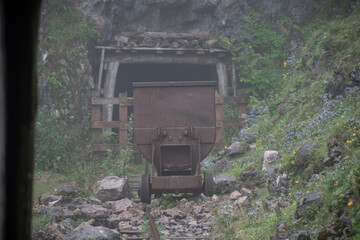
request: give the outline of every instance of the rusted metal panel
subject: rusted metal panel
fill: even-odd
[[[140,151],[152,162],[152,189],[156,192],[171,191],[199,191],[202,187],[202,179],[200,173],[200,161],[206,157],[214,144],[216,131],[215,104],[215,82],[157,82],[155,83],[133,83],[134,91],[134,132],[135,142],[139,147]]]
[[[177,190],[196,189],[200,189],[202,186],[202,179],[200,175],[198,176],[170,176],[152,177],[152,189],[157,190]]]
[[[159,127],[164,128],[168,127],[187,128],[191,126],[194,130],[199,132],[199,135],[203,143],[214,143],[215,137],[215,110],[214,106],[215,98],[215,82],[157,82],[155,83],[133,83],[134,91],[134,138],[140,149],[149,161],[152,157],[152,145],[151,141],[154,129]],[[201,159],[205,158],[211,147],[206,144],[206,150],[201,151]],[[201,128],[207,128],[202,131]]]

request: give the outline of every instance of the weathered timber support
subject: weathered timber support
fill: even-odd
[[[222,131],[223,125],[223,98],[221,98],[217,97],[216,99],[215,97],[215,105],[216,123],[216,136],[215,143],[213,148],[217,150],[221,149],[222,143],[222,135],[223,129]]]
[[[127,92],[123,93],[120,93],[119,96],[119,140],[120,148],[122,148],[126,146],[128,139],[128,131],[129,127],[128,122],[128,108],[127,103],[128,99],[127,96]]]
[[[101,90],[102,75],[103,73],[104,65],[105,49],[102,49],[101,54],[100,65],[99,69],[98,84],[97,89],[100,90]]]
[[[119,65],[119,61],[115,61],[108,64],[108,69],[106,75],[103,91],[103,94],[105,98],[113,98],[114,96],[116,82],[116,78]],[[103,121],[112,121],[113,109],[113,105],[111,104],[107,104],[103,106]],[[107,132],[110,129],[106,129]]]
[[[233,92],[233,95],[236,96],[237,88],[237,84],[236,69],[235,64],[236,63],[232,62],[231,69],[231,80]]]
[[[101,121],[101,106],[99,105],[93,105],[92,108],[92,121]],[[102,130],[98,128],[93,128],[92,131],[92,142],[95,143],[100,143],[100,138]],[[92,94],[92,98],[99,98],[100,96],[100,91],[93,91]]]
[[[228,83],[227,74],[227,67],[225,63],[218,63],[217,62],[216,67],[218,78],[218,82],[219,94],[222,96],[226,96],[227,94]]]

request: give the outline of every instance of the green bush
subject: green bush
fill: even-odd
[[[284,27],[292,24],[291,20],[282,16],[275,24],[269,24],[260,19],[260,15],[252,10],[249,13],[245,18],[248,24],[243,25],[239,31],[239,35],[242,40],[238,42],[234,39],[229,39],[225,37],[221,37],[221,40],[225,48],[231,52],[239,74],[240,81],[251,85],[247,90],[250,95],[254,97],[258,97],[262,98],[266,96],[273,90],[279,89],[283,85],[282,69],[283,61],[286,55],[287,36],[286,32],[280,34],[276,32],[276,29],[285,29]]]

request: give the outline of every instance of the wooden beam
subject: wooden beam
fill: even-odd
[[[140,63],[145,63],[168,64],[188,64],[209,65],[214,65],[220,62],[225,64],[231,60],[231,58],[222,58],[220,59],[215,56],[205,55],[175,55],[177,56],[154,54],[132,54],[128,53],[130,54],[114,55],[109,56],[109,53],[105,58],[104,62],[112,62],[117,61],[121,64]]]
[[[101,52],[100,66],[99,69],[98,84],[97,89],[99,90],[101,89],[101,85],[103,70],[103,66],[105,53],[105,49],[103,48]]]
[[[222,63],[218,62],[217,64],[216,62],[216,67],[218,78],[218,86],[219,94],[222,96],[226,96],[227,94],[227,87],[228,85],[227,80],[228,82],[227,75],[227,67],[225,63]]]
[[[156,47],[152,48],[148,47],[125,47],[119,48],[121,47],[107,46],[97,46],[94,48],[99,49],[104,49],[109,50],[120,51],[122,51],[118,53],[122,53],[126,51],[130,52],[133,51],[138,52],[136,51],[154,52],[158,51],[167,52],[172,52],[176,53],[178,51],[190,52],[199,53],[197,52],[204,53],[223,53],[225,54],[229,52],[227,51],[222,49],[218,49],[212,48],[214,49],[198,48],[160,48]],[[226,55],[222,55],[219,57],[223,57]]]
[[[119,135],[119,140],[120,146],[124,146],[127,144],[128,138],[128,129],[130,129],[125,127],[128,125],[128,107],[126,106],[127,100],[127,92],[123,93],[120,93],[119,96],[119,120],[120,124]]]
[[[120,35],[126,37],[141,37],[141,38],[145,37],[164,38],[177,38],[175,39],[182,38],[189,38],[206,39],[213,38],[213,36],[207,33],[179,33],[159,32],[143,32],[139,33],[131,32],[121,32]]]
[[[92,116],[91,114],[92,121],[100,121],[101,119],[101,107],[99,106],[92,106]],[[103,130],[99,129],[92,129],[92,141],[93,143],[97,143],[100,142],[101,132]],[[100,91],[95,91],[91,94],[93,95],[92,98],[98,97],[100,93],[98,92]]]
[[[99,98],[95,97],[91,99],[91,101],[92,105],[96,105],[111,104],[115,104],[115,105],[119,104],[119,98]],[[130,97],[129,96],[126,103],[124,103],[124,106],[128,106],[130,107],[134,105],[134,98]]]

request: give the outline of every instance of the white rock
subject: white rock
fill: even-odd
[[[236,200],[243,195],[238,191],[236,190],[232,192],[229,197],[230,200]]]
[[[218,196],[214,194],[211,199],[212,201],[216,202],[220,199],[219,198]]]
[[[98,182],[95,188],[95,197],[104,202],[107,201],[112,201],[119,200],[125,198],[130,198],[132,197],[132,193],[129,185],[126,179],[127,178],[122,178],[115,176],[107,176],[102,180]]]
[[[263,162],[262,169],[264,171],[265,175],[271,175],[275,168],[275,164],[273,163],[279,162],[281,158],[278,152],[276,151],[268,150],[264,152]]]
[[[246,196],[242,197],[239,198],[239,199],[234,202],[234,206],[240,209],[242,209],[247,208],[250,204],[248,200],[248,197]]]

